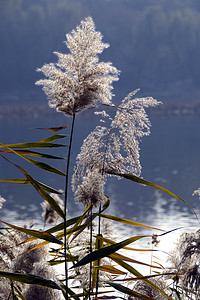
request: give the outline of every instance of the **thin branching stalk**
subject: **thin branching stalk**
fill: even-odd
[[[98,236],[100,236],[101,232],[101,219],[100,215],[101,211],[101,203],[99,206],[99,210],[98,225]],[[98,297],[98,293],[99,279],[99,270],[97,270],[97,274],[96,287],[96,292],[95,296],[96,298]],[[100,248],[100,241],[98,238],[98,251]],[[98,259],[98,266],[100,263],[100,259]]]
[[[68,299],[68,291],[67,293],[68,287],[68,275],[67,256],[67,242],[66,231],[67,213],[67,209],[68,191],[69,173],[69,168],[71,152],[72,143],[74,127],[75,118],[75,114],[74,112],[72,119],[71,131],[70,138],[68,153],[67,160],[66,174],[65,191],[64,211],[64,247],[65,265],[65,272],[66,290],[66,299]]]
[[[91,254],[93,250],[92,247],[92,241],[93,243],[92,235],[93,227],[92,222],[93,218],[92,218],[93,216],[92,215],[93,209],[92,211],[92,207],[91,205],[90,220],[90,252]],[[90,273],[89,277],[90,275],[89,282],[89,299],[91,299],[91,291],[92,275],[92,264],[94,263],[90,262]]]

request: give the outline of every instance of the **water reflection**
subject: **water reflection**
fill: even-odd
[[[141,160],[143,168],[142,176],[146,179],[162,186],[170,190],[184,199],[193,207],[199,216],[199,201],[198,197],[192,197],[192,192],[200,186],[200,170],[199,166],[200,140],[198,137],[200,125],[200,119],[197,115],[183,116],[155,116],[151,115],[152,127],[152,134],[148,137],[144,138],[141,147]],[[126,180],[119,180],[115,178],[110,178],[106,186],[106,194],[111,198],[111,205],[109,209],[109,213],[168,231],[180,227],[184,228],[172,232],[162,237],[159,245],[159,249],[169,253],[172,248],[174,242],[183,231],[193,231],[199,229],[199,223],[192,211],[186,204],[152,188],[143,186]],[[42,210],[40,206],[42,199],[32,187],[27,185],[7,184],[0,184],[0,194],[8,201],[4,204],[3,209],[0,213],[0,218],[11,223],[23,223],[29,220],[35,220],[37,224],[42,225],[41,214]],[[32,129],[38,127],[62,126],[70,121],[59,114],[55,113],[54,124],[52,124],[52,118],[38,118],[26,120],[26,121],[16,119],[14,123],[9,120],[1,122],[0,141],[4,143],[29,141],[34,140],[39,140],[45,137],[44,132]],[[75,128],[76,136],[74,140],[74,149],[79,149],[82,140],[95,126],[95,119],[83,116],[78,116],[77,123]],[[40,172],[37,168],[33,168],[32,176],[56,188],[63,188],[64,184],[64,180],[51,174],[47,177],[46,173]],[[117,228],[119,231],[119,239],[123,239],[130,236],[140,234],[151,234],[156,232],[138,227],[124,226],[118,224]],[[24,176],[11,165],[1,159],[0,178],[20,178]],[[69,202],[69,213],[72,217],[82,211],[82,208],[75,203],[72,192],[70,193]],[[136,243],[136,247],[144,247],[151,248],[151,239],[145,239]],[[65,161],[60,161],[55,163],[55,167],[65,172]],[[156,252],[156,256],[165,257],[164,252]],[[60,155],[66,157],[66,150],[60,150]],[[73,150],[73,160],[74,162],[77,152]],[[150,263],[151,258],[146,255],[145,257]],[[73,170],[73,162],[70,169]],[[144,258],[144,254],[142,254],[142,261]]]

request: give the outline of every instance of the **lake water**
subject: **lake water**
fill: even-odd
[[[141,146],[141,154],[142,174],[143,178],[168,189],[182,198],[193,207],[199,216],[199,198],[192,196],[193,191],[200,186],[200,141],[199,137],[200,125],[200,114],[155,114],[151,113],[150,118],[152,124],[151,135],[143,139]],[[110,178],[106,186],[106,194],[111,198],[111,205],[108,213],[166,230],[170,230],[180,227],[184,227],[165,236],[161,239],[159,249],[169,251],[175,241],[182,231],[193,231],[199,229],[199,223],[192,211],[186,204],[160,191],[123,179]],[[55,112],[47,110],[35,109],[25,110],[9,113],[8,118],[3,117],[0,121],[0,142],[7,143],[38,141],[48,136],[48,132],[36,129],[36,127],[54,127],[70,123],[70,120]],[[33,220],[38,224],[42,224],[40,203],[43,201],[31,185],[27,185],[0,183],[0,195],[7,200],[0,213],[0,218],[13,224],[18,223],[22,224],[29,220]],[[71,171],[73,168],[73,163],[83,140],[95,125],[95,117],[85,112],[76,117],[75,136],[73,145]],[[20,158],[16,159],[13,154],[8,158],[27,169],[33,177],[56,188],[64,189],[64,182],[63,178],[40,171],[35,167],[29,168],[29,164],[24,163]],[[0,179],[24,178],[18,169],[1,158]],[[124,238],[137,234],[153,233],[153,231],[136,227],[118,225],[119,235]],[[74,202],[72,193],[70,193],[69,206],[69,215],[73,216],[82,211],[81,207]],[[65,172],[65,161],[55,162],[55,167]],[[54,151],[55,155],[59,154],[65,158],[67,150],[62,149]],[[148,239],[145,243],[149,248]],[[68,133],[67,130],[60,133]]]

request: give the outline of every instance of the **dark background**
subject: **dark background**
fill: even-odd
[[[141,89],[140,95],[152,96],[167,103],[199,102],[200,88],[200,0],[84,0],[0,0],[0,102],[11,101],[39,101],[45,97],[41,91],[41,87],[35,87],[34,82],[44,76],[41,72],[37,74],[36,69],[45,63],[56,62],[57,58],[52,51],[64,52],[69,51],[64,44],[65,34],[71,32],[86,16],[92,16],[96,25],[97,30],[102,32],[104,36],[104,42],[110,43],[111,47],[102,54],[101,60],[110,61],[122,71],[120,81],[114,85],[117,101],[124,97],[129,92],[137,88]]]

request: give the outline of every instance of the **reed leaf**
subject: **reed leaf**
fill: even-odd
[[[39,276],[28,274],[24,275],[26,274],[13,273],[9,272],[0,271],[0,276],[3,277],[7,278],[11,280],[20,282],[24,283],[37,285],[45,287],[54,289],[61,290],[61,289],[54,281],[50,280],[48,280]]]
[[[141,275],[137,270],[122,260],[117,258],[112,258],[113,260],[128,271],[134,275],[139,278],[150,286],[157,290],[165,297],[169,300],[174,300],[168,295],[160,288],[155,284]]]
[[[1,222],[10,227],[18,231],[23,232],[34,237],[45,240],[49,242],[58,244],[62,245],[63,243],[59,240],[49,233],[44,231],[38,231],[24,228],[13,225],[1,220]]]
[[[72,124],[68,124],[63,126],[58,127],[46,128],[35,128],[38,129],[47,131],[56,132],[65,128],[71,125]]]
[[[26,178],[23,178],[19,179],[4,179],[2,180],[1,178],[0,183],[6,183],[4,182],[11,183],[27,184],[31,184],[29,180]],[[63,193],[57,190],[42,183],[38,181],[37,181],[38,183],[41,187],[42,188],[48,192],[56,194],[62,195]]]
[[[12,144],[8,144],[2,145],[4,144],[0,143],[1,147],[0,148],[5,148],[3,147],[12,148],[23,149],[40,148],[53,148],[66,147],[66,145],[53,143],[43,142],[45,143],[41,142],[31,142],[29,143],[22,143]]]
[[[22,158],[38,167],[49,172],[57,174],[62,176],[66,176],[64,175],[66,174],[61,171],[45,163],[37,161],[33,159],[27,157],[12,149],[10,149],[7,147],[9,150]]]
[[[106,200],[102,206],[101,213],[107,209],[109,207],[110,203],[110,198],[106,195],[105,194]]]
[[[198,218],[194,210],[186,201],[175,194],[164,188],[158,185],[152,183],[146,180],[140,178],[134,175],[130,174],[124,174],[116,173],[115,175],[122,177],[135,182],[140,184],[152,187],[162,191],[172,196],[173,197],[178,199],[185,203],[186,205],[190,207],[191,211],[192,210],[196,217],[198,220]]]
[[[149,297],[143,295],[128,288],[116,283],[112,282],[107,282],[107,284],[108,284],[117,290],[125,294],[136,297],[140,299],[147,300],[156,300],[156,299]]]
[[[67,137],[67,135],[55,134],[56,135],[52,135],[40,141],[40,142],[44,143],[45,141],[45,143],[54,141],[60,139]]]
[[[4,159],[12,164],[20,170],[26,177],[38,192],[53,208],[62,218],[64,218],[64,214],[62,210],[56,201],[41,187],[40,183],[39,183],[30,176],[23,168],[16,164],[12,162],[6,158],[2,155],[1,155]]]
[[[95,213],[95,215],[100,216],[104,218],[110,219],[114,221],[120,222],[126,224],[134,226],[142,227],[146,228],[151,229],[162,231],[164,231],[164,230],[157,228],[146,225],[133,221],[119,217],[110,215],[101,214]]]
[[[76,264],[71,268],[73,268],[81,266],[91,262],[102,258],[108,256],[113,253],[125,247],[125,246],[138,240],[145,237],[148,237],[148,235],[145,235],[141,236],[137,236],[129,238],[123,241],[110,246],[105,247],[95,251],[87,255]]]
[[[133,263],[139,264],[153,268],[162,269],[161,266],[158,266],[142,262],[136,260],[131,258],[118,253],[114,253],[108,256],[111,258],[116,259],[120,259],[124,261],[127,261]]]
[[[125,272],[124,272],[112,266],[108,265],[104,265],[102,266],[94,266],[94,268],[102,271],[118,275],[124,275],[127,273]]]
[[[97,266],[98,268],[101,264],[101,259],[94,261],[93,264],[93,271],[92,278],[91,289],[93,290],[95,287],[96,283],[98,279],[98,271]],[[98,239],[96,239],[95,244],[95,250],[97,250],[103,248],[103,241]]]
[[[50,159],[66,159],[63,157],[61,157],[47,154],[33,151],[29,150],[15,150],[16,153],[17,151],[17,153],[26,155],[38,157]],[[5,153],[13,153],[13,151],[8,149],[2,149],[1,151],[0,149],[1,154],[2,152]]]
[[[58,175],[65,176],[65,173],[53,167],[48,164],[41,162],[38,161],[30,158],[27,158],[26,156],[18,154],[19,156],[23,158],[27,161],[38,167],[43,170],[53,173]]]

